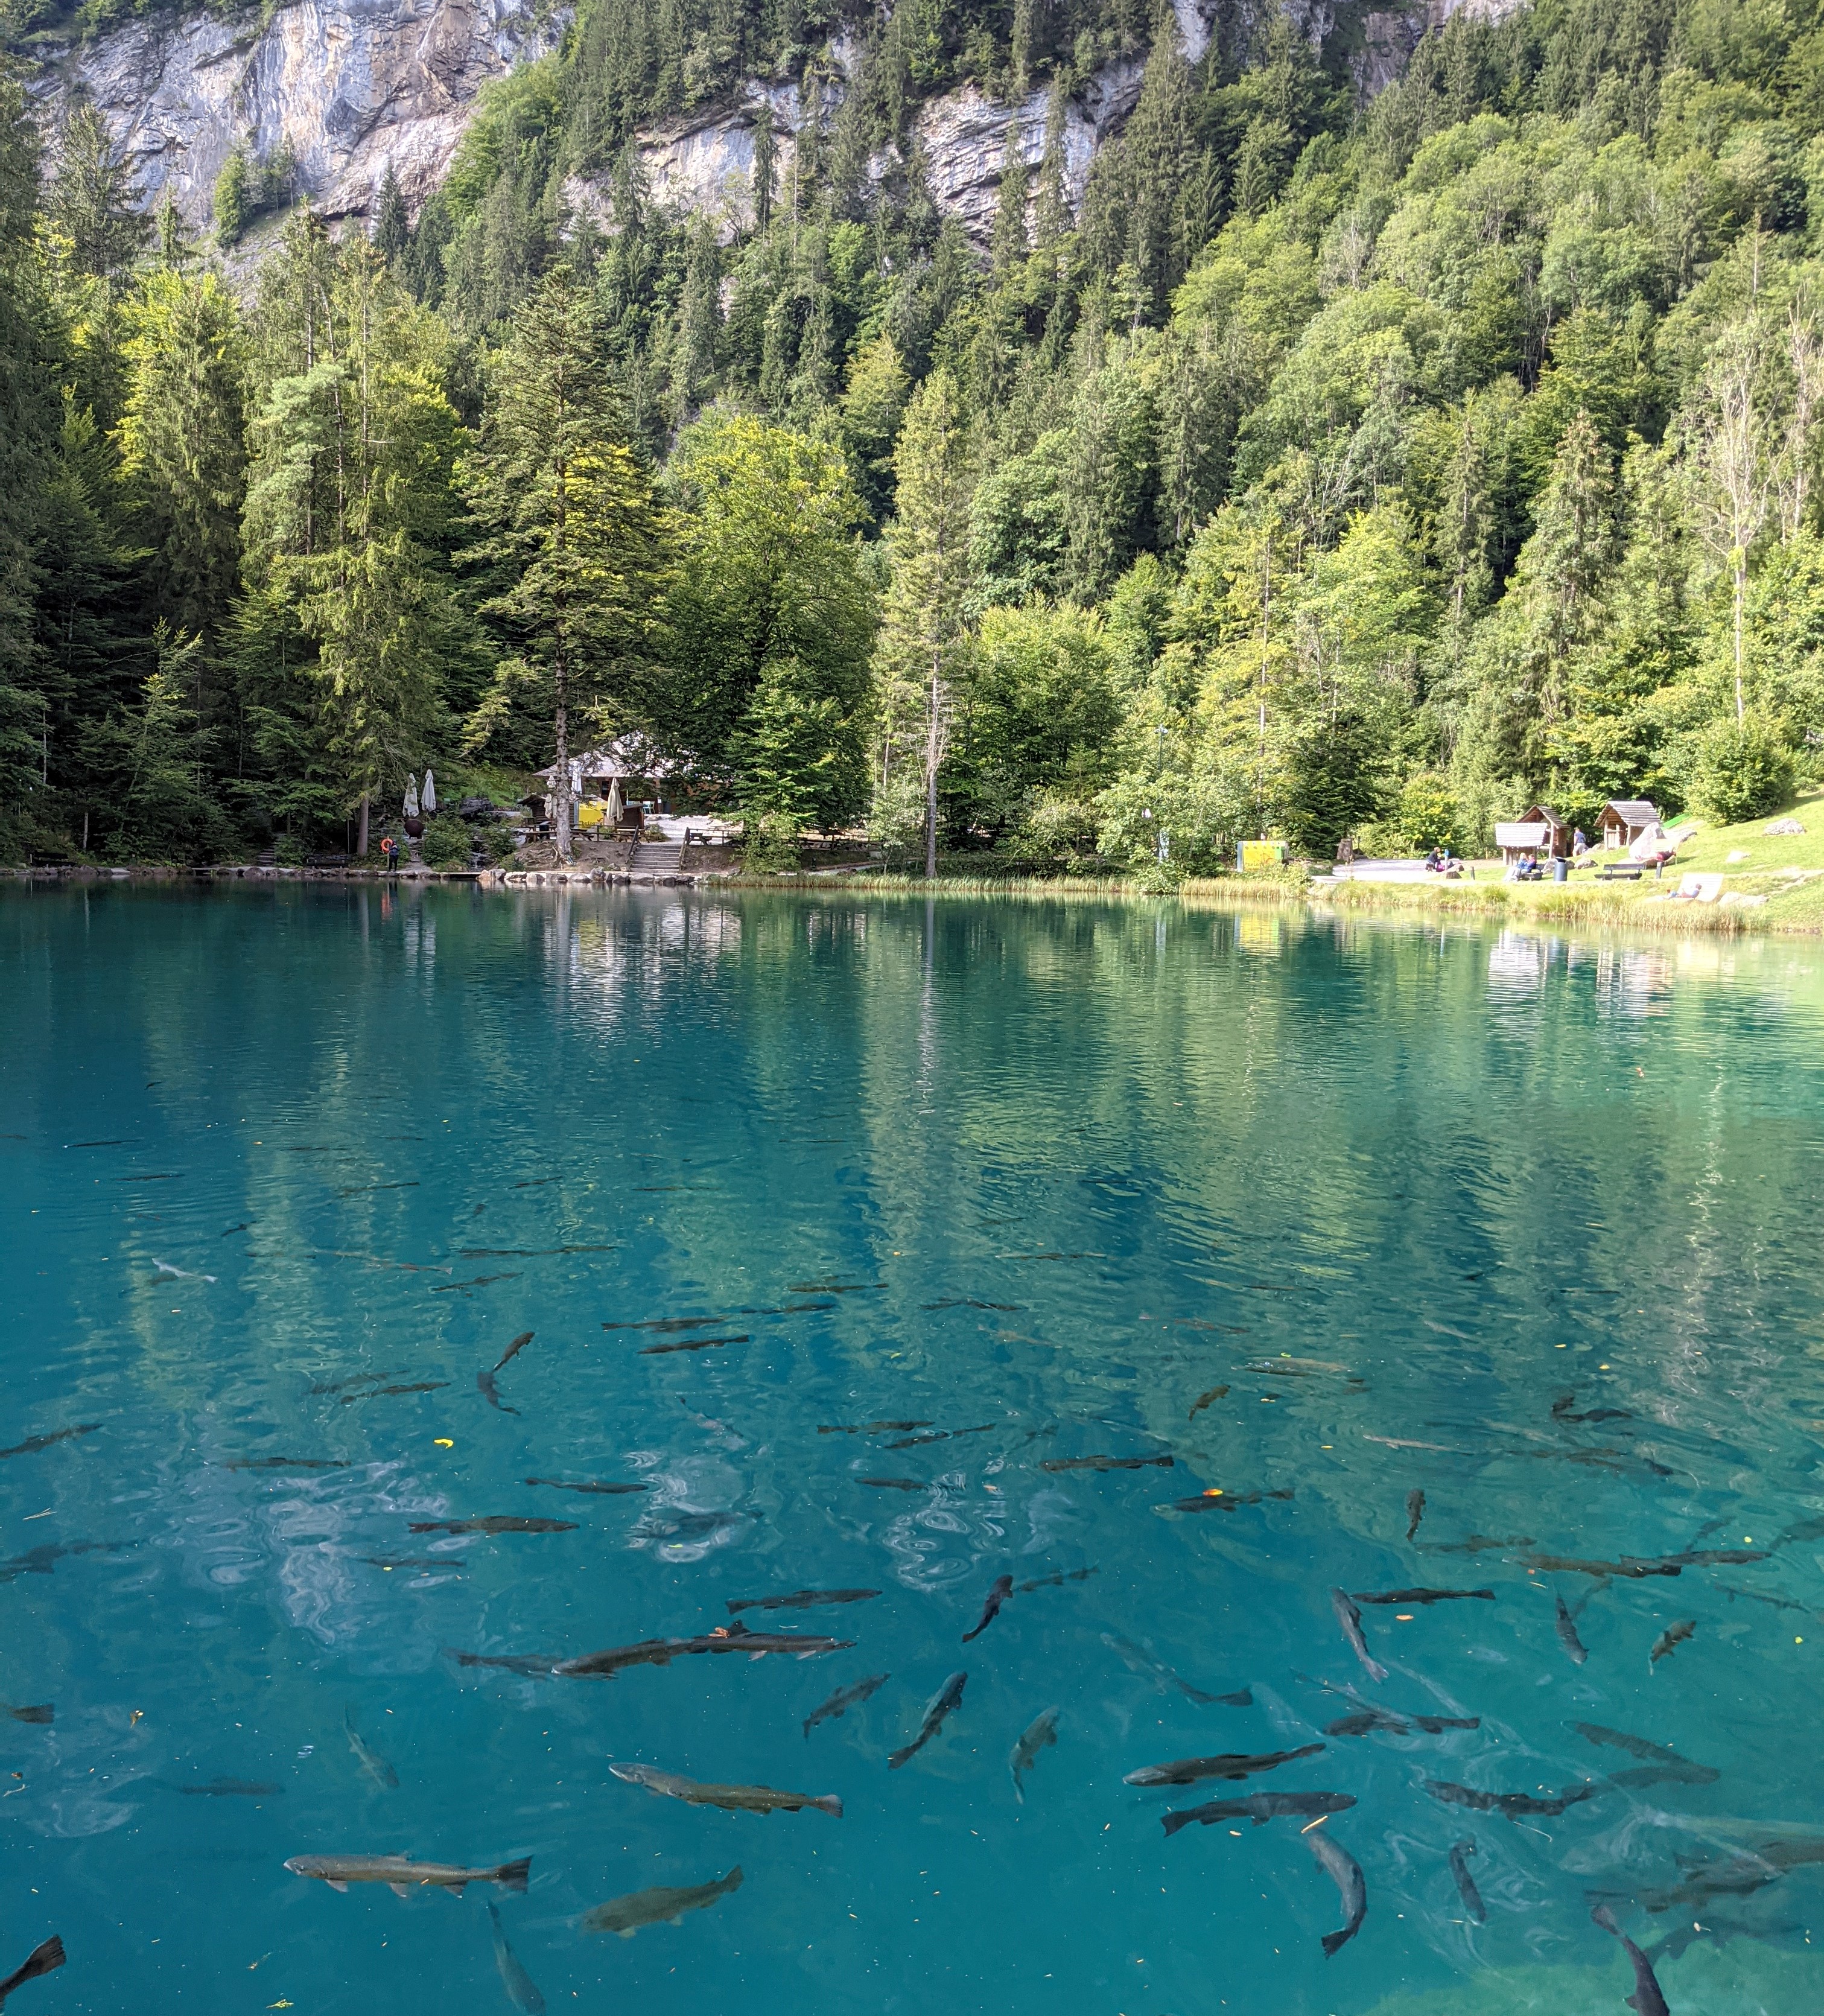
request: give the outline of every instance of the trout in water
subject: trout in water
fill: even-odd
[[[351,1883],[383,1883],[403,1898],[416,1888],[437,1887],[460,1893],[469,1883],[491,1883],[509,1891],[522,1893],[527,1889],[531,1856],[487,1868],[415,1862],[403,1856],[334,1855],[300,1855],[287,1859],[283,1866],[292,1874],[324,1881],[333,1889],[344,1892]]]
[[[385,1788],[397,1788],[400,1783],[395,1769],[387,1760],[365,1743],[353,1724],[351,1711],[345,1708],[344,1726],[351,1749],[364,1773],[377,1784]]]
[[[1124,1776],[1123,1783],[1133,1786],[1186,1785],[1212,1777],[1236,1780],[1275,1768],[1281,1764],[1322,1751],[1326,1746],[1315,1742],[1291,1750],[1256,1755],[1231,1754],[1181,1759],[1159,1766],[1142,1767]]]
[[[592,1932],[613,1932],[629,1939],[641,1928],[660,1923],[680,1924],[685,1912],[707,1908],[742,1886],[743,1870],[737,1865],[722,1877],[707,1883],[682,1887],[657,1886],[606,1903],[588,1911],[581,1921],[583,1931]]]
[[[842,1802],[836,1795],[812,1795],[760,1787],[699,1782],[641,1763],[610,1763],[610,1773],[625,1782],[642,1786],[657,1795],[677,1798],[686,1803],[768,1815],[775,1811],[794,1812],[813,1807],[837,1818],[843,1816]]]
[[[1354,1795],[1320,1791],[1289,1793],[1264,1792],[1236,1798],[1211,1801],[1193,1808],[1169,1811],[1160,1817],[1167,1837],[1193,1823],[1207,1825],[1229,1820],[1247,1817],[1258,1827],[1276,1817],[1321,1818],[1353,1807],[1358,1803]]]
[[[66,1964],[66,1954],[61,1937],[54,1934],[34,1949],[19,1967],[0,1982],[0,2004],[3,2004],[12,1993],[25,1982],[53,1971]]]
[[[1042,1749],[1054,1745],[1056,1741],[1056,1723],[1060,1710],[1054,1706],[1040,1713],[1018,1740],[1009,1757],[1009,1769],[1017,1801],[1024,1804],[1023,1775],[1034,1766]]]
[[[1358,1863],[1322,1828],[1309,1831],[1304,1837],[1316,1858],[1336,1884],[1340,1893],[1346,1916],[1345,1925],[1340,1930],[1323,1935],[1321,1942],[1326,1957],[1330,1957],[1357,1934],[1365,1918],[1367,1905],[1365,1877]]]
[[[866,1701],[891,1676],[884,1673],[865,1678],[835,1691],[806,1719],[803,1724],[803,1733],[807,1740],[812,1728],[826,1719],[841,1719],[849,1707]]]
[[[496,1964],[509,2000],[527,2016],[542,2016],[546,2007],[544,1997],[527,1975],[508,1943],[497,1906],[489,1899],[487,1907],[491,1923]]]
[[[966,1670],[952,1674],[925,1708],[918,1733],[910,1744],[893,1751],[889,1757],[889,1769],[900,1769],[934,1736],[946,1719],[960,1706],[967,1677]]]
[[[1330,1593],[1333,1608],[1346,1638],[1372,1681],[1383,1682],[1388,1677],[1387,1670],[1372,1657],[1362,1631],[1359,1609],[1345,1591],[1334,1587]]]
[[[1448,1864],[1466,1910],[1477,1924],[1486,1922],[1486,1909],[1467,1864],[1466,1857],[1477,1852],[1477,1845],[1472,1838],[1455,1843],[1448,1852]]]

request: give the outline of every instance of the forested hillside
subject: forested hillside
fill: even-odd
[[[1583,819],[1613,794],[1745,817],[1824,769],[1824,9],[1817,0],[1551,0],[1497,23],[1457,16],[1372,101],[1353,84],[1347,31],[1314,49],[1287,20],[1227,13],[1199,62],[1139,0],[902,0],[887,19],[786,0],[585,0],[562,52],[498,87],[416,219],[393,187],[368,238],[293,212],[249,283],[221,265],[247,219],[245,189],[222,195],[215,239],[190,243],[172,210],[148,221],[99,121],[78,105],[41,142],[20,63],[0,82],[0,849],[110,859],[222,859],[262,844],[341,847],[363,799],[387,805],[426,762],[459,777],[549,763],[555,746],[635,725],[695,765],[700,794],[746,817],[755,860],[780,859],[796,830],[866,826],[900,858],[924,859],[928,805],[944,853],[1052,867],[1111,859],[1164,874],[1214,866],[1259,831],[1323,857],[1351,831],[1370,844],[1468,846],[1538,796]],[[747,229],[666,212],[642,185],[635,130],[759,78],[797,88],[795,146],[761,117]],[[912,121],[920,98],[968,78],[1002,99],[1051,92],[1045,158],[1010,167],[985,250],[934,203]],[[1070,95],[1122,54],[1146,61],[1139,106],[1072,203],[1062,141]]]

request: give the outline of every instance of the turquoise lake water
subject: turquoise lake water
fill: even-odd
[[[1634,1980],[1592,1898],[1652,1955],[1673,2011],[1793,2016],[1824,2007],[1824,1791],[1818,1708],[1824,1661],[1824,949],[1807,943],[1628,943],[1142,905],[287,887],[31,890],[0,897],[0,1215],[7,1257],[0,1425],[0,1698],[55,1719],[0,1719],[6,1971],[56,1931],[69,1964],[16,1992],[16,2012],[563,2011],[1435,2016],[1621,2010]],[[1321,1824],[1365,1878],[1362,1928],[1328,1958],[1344,1902],[1293,1816],[1162,1829],[1161,1815],[1214,1799],[1313,1791],[1349,1799]],[[337,1892],[284,1864],[333,1853],[488,1867],[530,1856],[529,1888]],[[735,1625],[854,1642],[813,1658],[690,1653],[592,1678],[521,1669]],[[660,1798],[608,1768],[633,1762],[705,1780],[839,1796],[844,1809],[757,1815]],[[584,1928],[585,1913],[650,1887],[707,1885],[739,1867],[739,1888],[627,1939]],[[1241,1780],[1137,1788],[1124,1775],[1174,1759],[1323,1748]],[[1493,1597],[1359,1606],[1377,1682],[1344,1639],[1330,1590],[1491,1589]],[[955,1672],[962,1705],[903,1769],[887,1763]],[[731,1601],[860,1588],[868,1600],[731,1613]],[[1059,1712],[1016,1798],[1009,1753],[1046,1708]],[[561,1521],[567,1532],[413,1532],[477,1517]],[[803,1730],[836,1690],[883,1674],[872,1697]],[[1448,1861],[1464,1841],[1486,1921],[1473,1921]],[[967,1643],[1001,1576],[1016,1587]],[[517,1964],[497,1964],[489,1902]]]

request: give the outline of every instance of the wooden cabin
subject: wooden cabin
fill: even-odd
[[[1497,823],[1495,830],[1495,843],[1507,865],[1511,866],[1527,853],[1541,861],[1569,855],[1571,842],[1571,828],[1550,806],[1536,804],[1515,821]]]
[[[1597,822],[1602,834],[1602,844],[1607,849],[1628,848],[1641,833],[1659,824],[1661,817],[1654,805],[1647,800],[1610,801],[1602,807]]]

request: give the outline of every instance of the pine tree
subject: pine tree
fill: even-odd
[[[603,365],[592,302],[567,265],[558,265],[541,279],[491,369],[488,402],[477,447],[466,463],[466,488],[472,509],[487,533],[471,556],[497,571],[483,610],[506,643],[491,690],[471,724],[471,739],[480,740],[508,719],[528,686],[548,696],[556,758],[552,819],[559,858],[570,858],[570,726],[572,709],[613,703],[630,685],[628,661],[641,643],[660,573],[662,528],[646,471],[626,443],[621,406]]]
[[[68,236],[76,269],[98,280],[116,283],[125,275],[145,241],[147,226],[139,209],[141,192],[124,162],[117,158],[106,124],[92,106],[84,102],[69,112],[59,133],[56,173],[46,209],[53,225]]]
[[[388,159],[379,194],[372,236],[374,245],[383,261],[390,265],[405,254],[411,243],[411,225],[404,195],[392,161]]]
[[[117,437],[123,469],[146,542],[152,549],[155,607],[172,625],[211,649],[235,589],[239,570],[239,524],[245,466],[242,402],[243,332],[234,299],[214,273],[192,273],[167,266],[149,272],[126,307],[128,391]]]
[[[763,236],[770,229],[775,200],[777,150],[773,110],[770,101],[763,100],[754,113],[751,182],[755,232]]]
[[[922,704],[925,862],[927,878],[936,877],[939,772],[944,754],[949,694],[964,634],[963,615],[968,577],[967,540],[972,473],[955,380],[948,368],[939,367],[919,387],[907,409],[895,454],[897,517],[889,535],[890,577],[880,649],[890,682],[881,762],[887,794],[912,752],[901,743],[915,710]]]

